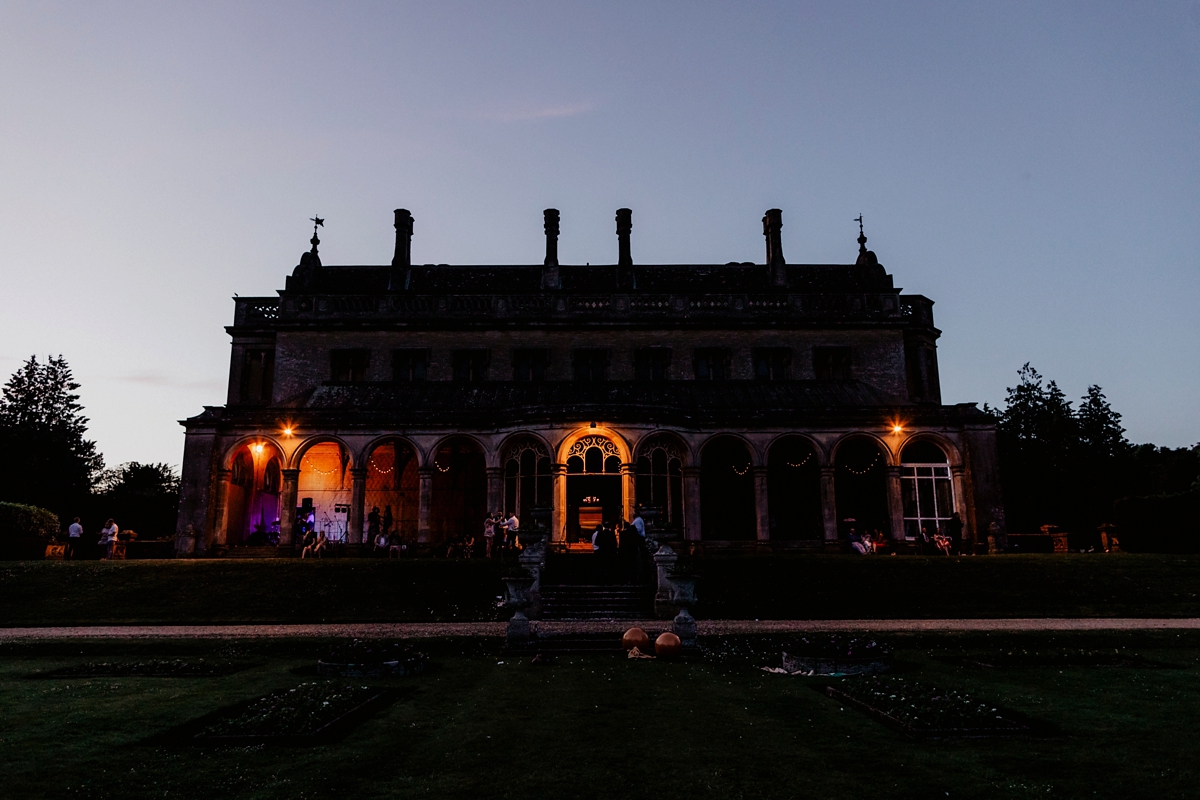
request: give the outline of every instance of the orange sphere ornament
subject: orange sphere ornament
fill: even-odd
[[[668,659],[678,657],[682,651],[682,644],[680,638],[675,634],[671,632],[664,632],[658,636],[655,642],[655,652],[658,657]]]
[[[623,648],[628,651],[635,647],[644,652],[646,651],[650,642],[648,634],[642,629],[638,627],[634,627],[629,629],[623,634],[622,641]]]

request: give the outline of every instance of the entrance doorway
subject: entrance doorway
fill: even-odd
[[[623,505],[622,482],[620,471],[621,463],[618,448],[603,436],[593,435],[584,437],[570,447],[567,460],[567,542],[589,540],[596,525],[605,522],[616,524],[622,519]]]

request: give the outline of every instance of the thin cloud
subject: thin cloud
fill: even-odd
[[[115,376],[104,376],[103,379],[113,381],[150,387],[183,388],[224,389],[224,383],[216,380],[188,381],[169,375],[161,373],[149,372]]]

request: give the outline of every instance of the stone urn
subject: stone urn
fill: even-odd
[[[672,575],[668,577],[672,590],[672,596],[671,601],[679,610],[673,621],[673,632],[678,636],[685,647],[690,647],[696,645],[697,633],[697,625],[689,610],[696,603],[695,590],[697,577],[692,575]]]
[[[531,590],[537,578],[526,570],[521,570],[503,578],[506,589],[505,605],[514,612],[512,617],[509,621],[507,629],[507,637],[510,642],[521,642],[528,641],[531,637],[530,621],[526,613],[531,604]]]

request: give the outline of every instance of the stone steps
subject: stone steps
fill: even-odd
[[[542,619],[637,619],[646,618],[652,609],[652,592],[648,587],[637,585],[587,584],[542,584],[541,589]]]

